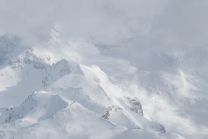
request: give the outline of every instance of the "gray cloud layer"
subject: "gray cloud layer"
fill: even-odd
[[[49,32],[51,27],[57,26],[61,28],[70,36],[81,38],[90,36],[95,37],[98,42],[108,42],[109,44],[120,43],[123,38],[125,39],[143,37],[166,42],[172,42],[188,44],[204,45],[207,44],[208,30],[208,20],[207,16],[208,10],[208,2],[204,0],[197,1],[193,0],[187,0],[183,1],[179,0],[127,0],[129,1],[123,0],[116,1],[108,0],[103,1],[101,0],[62,0],[58,1],[52,0],[20,0],[16,1],[8,0],[0,0],[0,34],[8,33],[15,34],[22,37],[26,42],[31,44],[43,41],[48,38]]]

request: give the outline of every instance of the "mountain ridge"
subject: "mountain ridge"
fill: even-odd
[[[206,76],[201,76],[199,72],[188,72],[181,68],[176,68],[181,62],[184,63],[185,56],[178,55],[178,53],[172,55],[171,53],[167,56],[162,54],[164,65],[173,70],[165,71],[145,71],[132,66],[126,61],[122,59],[114,58],[100,54],[97,47],[83,41],[81,43],[68,41],[64,38],[56,38],[55,42],[53,38],[43,46],[34,46],[29,48],[17,45],[14,50],[8,51],[8,56],[1,56],[4,62],[0,67],[0,79],[1,83],[0,90],[0,112],[3,117],[0,121],[6,121],[0,127],[2,138],[11,138],[15,136],[19,138],[32,138],[32,136],[43,138],[81,138],[85,137],[94,138],[105,138],[107,139],[131,136],[131,138],[144,137],[155,139],[165,138],[172,139],[191,138],[199,137],[201,135],[192,136],[191,132],[195,134],[200,131],[202,135],[206,135],[206,122],[204,128],[197,125],[190,118],[198,112],[202,114],[206,118],[206,112],[194,111],[192,113],[191,109],[195,109],[202,101],[204,105],[207,99],[199,97],[204,93],[196,93],[201,91],[204,92],[202,81],[206,81]],[[43,120],[33,120],[33,125],[29,126],[30,122],[24,121],[22,111],[19,107],[27,100],[28,96],[33,96],[38,92],[47,94],[52,97],[57,96],[65,105],[57,111],[50,113]],[[46,126],[57,127],[53,120],[54,115],[58,115],[59,119],[63,113],[74,114],[81,118],[72,117],[78,124],[73,123],[76,128],[76,135],[70,130],[61,125],[57,128],[48,129],[45,134],[39,130]],[[91,115],[87,125],[78,122],[86,116],[77,111],[85,111],[87,115]],[[95,129],[91,127],[90,123],[96,127],[105,127],[105,132],[97,134]],[[167,64],[168,60],[172,62],[169,57],[176,59],[175,65]],[[99,118],[97,125],[92,121],[93,117]],[[119,53],[119,48],[112,48],[112,52]],[[13,117],[21,121],[20,126],[16,121],[12,121]],[[69,126],[72,121],[66,120],[65,124]],[[49,99],[41,100],[48,105]],[[104,61],[105,58],[109,60],[108,64]],[[71,108],[74,103],[77,108]],[[7,108],[11,113],[5,112]],[[53,107],[55,103],[49,103]],[[88,51],[84,54],[88,46]],[[111,51],[110,49],[101,51]],[[30,120],[33,116],[28,116]],[[44,109],[40,106],[39,110]],[[103,125],[110,124],[108,127]],[[17,112],[12,111],[18,109]],[[19,113],[19,117],[15,113]],[[105,135],[109,132],[109,136]],[[48,135],[53,133],[53,136]],[[87,56],[89,58],[86,62]],[[84,134],[85,129],[87,133]],[[32,133],[31,136],[28,132]]]
[[[116,131],[119,126],[124,127],[122,130],[131,129],[145,130],[141,133],[146,134],[146,132],[153,132],[164,133],[164,137],[166,136],[165,129],[162,125],[152,122],[143,117],[142,105],[137,98],[125,93],[122,89],[113,83],[106,73],[105,73],[97,66],[93,65],[90,67],[79,64],[77,66],[73,66],[66,59],[62,59],[51,65],[45,61],[50,61],[50,58],[43,59],[34,54],[35,47],[26,49],[16,57],[6,60],[7,66],[0,70],[4,80],[10,76],[14,83],[14,88],[10,85],[5,87],[1,93],[1,100],[2,98],[1,107],[6,106],[9,108],[2,108],[0,117],[1,125],[0,129],[2,130],[4,126],[7,126],[6,130],[1,131],[1,136],[13,137],[13,135],[24,134],[23,130],[38,126],[40,121],[44,123],[45,120],[49,119],[53,120],[54,115],[58,114],[59,112],[69,108],[76,103],[87,110],[87,115],[92,112],[103,121],[112,123]],[[107,138],[115,136],[113,134],[108,137],[104,134],[101,134]],[[27,81],[29,89],[24,87]],[[14,124],[13,130],[10,130],[10,126]],[[96,134],[87,134],[88,137],[93,136]],[[78,109],[73,109],[74,112],[79,111],[79,107]],[[50,102],[51,99],[60,100]],[[7,103],[2,101],[7,98]],[[15,89],[18,93],[12,91]],[[72,104],[68,104],[69,101]],[[57,110],[53,109],[57,107]],[[31,118],[35,116],[35,119]],[[28,135],[26,136],[30,137],[32,136]],[[82,131],[77,130],[81,133]],[[59,132],[55,130],[54,132]],[[23,138],[19,136],[18,138]]]

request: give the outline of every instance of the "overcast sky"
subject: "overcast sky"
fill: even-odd
[[[193,0],[126,0],[81,0],[20,0],[16,1],[10,0],[0,0],[0,34],[8,33],[17,35],[24,39],[28,43],[38,43],[36,42],[47,40],[51,27],[58,27],[65,31],[69,36],[78,38],[95,37],[97,41],[104,42],[108,42],[109,44],[118,43],[123,39],[136,38],[139,36],[166,42],[172,42],[190,44],[203,45],[207,44],[208,30],[208,4],[207,0],[201,0],[199,1]]]

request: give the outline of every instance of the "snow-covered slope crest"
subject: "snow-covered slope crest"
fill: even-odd
[[[58,137],[62,138],[75,137],[75,138],[80,137],[80,138],[88,136],[97,136],[99,135],[107,137],[113,136],[113,132],[121,132],[125,130],[125,127],[117,126],[105,120],[94,113],[86,109],[78,103],[74,102],[68,100],[67,102],[63,100],[60,96],[47,92],[43,91],[39,91],[34,93],[27,98],[19,107],[11,107],[3,109],[0,116],[1,121],[0,128],[1,131],[0,136],[2,138],[37,138],[35,137],[42,138],[54,138]],[[96,127],[100,129],[94,129],[98,123],[103,126]],[[65,132],[63,135],[58,133],[62,130]],[[88,122],[84,121],[89,118]],[[89,133],[93,131],[93,134]],[[45,130],[40,130],[43,128]]]
[[[42,91],[38,92],[36,92],[28,97],[19,107],[11,107],[3,109],[0,116],[0,124],[10,123],[11,122],[15,122],[19,120],[22,121],[30,123],[36,123],[47,118],[52,116],[53,114],[67,106],[67,103],[64,101],[57,95],[52,94],[48,92]]]
[[[52,84],[46,88],[46,90],[55,94],[57,93],[65,98],[78,102],[86,108],[96,113],[105,119],[106,119],[115,124],[124,126],[129,129],[142,129],[146,131],[166,133],[165,128],[161,125],[150,121],[143,117],[143,113],[142,106],[137,98],[126,93],[120,88],[117,85],[113,84],[109,77],[98,67],[94,65],[90,67],[82,65],[80,65],[73,69],[70,74],[69,74],[64,77],[57,80]]]

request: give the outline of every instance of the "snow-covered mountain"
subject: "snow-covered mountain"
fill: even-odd
[[[188,139],[208,139],[208,99],[207,95],[208,85],[207,63],[208,55],[207,39],[208,35],[208,22],[207,18],[208,4],[207,0],[197,1],[191,0],[187,1],[175,0],[121,0],[117,1],[107,0],[20,0],[16,1],[8,0],[0,0],[0,139],[58,139],[85,139]]]
[[[165,67],[164,70],[146,70],[131,66],[126,60],[136,64],[136,62],[126,58],[121,49],[126,48],[114,48],[106,50],[101,50],[92,43],[85,41],[78,43],[68,41],[56,31],[52,30],[51,38],[47,43],[42,46],[36,46],[28,48],[23,46],[18,38],[6,35],[0,38],[0,83],[0,138],[13,138],[17,139],[28,138],[91,138],[118,139],[125,138],[172,139],[197,138],[205,139],[207,136],[206,103],[206,76],[202,76],[199,71],[195,71],[179,68],[175,68],[174,64],[186,62],[187,58],[187,54],[182,54],[162,53],[160,57],[163,59],[157,63]],[[125,59],[118,59],[121,54]],[[103,63],[102,59],[109,59]],[[106,72],[106,73],[100,68],[101,66]],[[125,54],[128,54],[128,49]],[[90,65],[93,63],[97,65]]]

